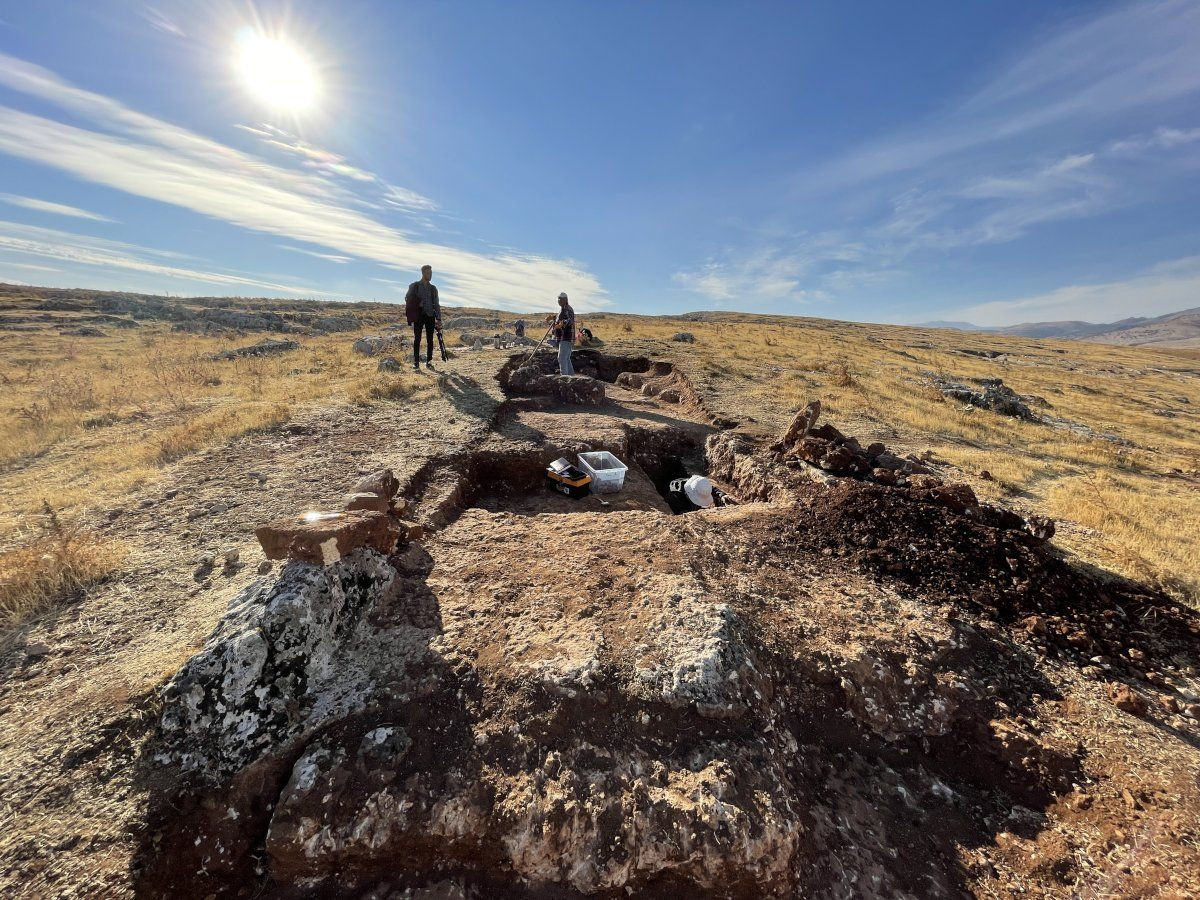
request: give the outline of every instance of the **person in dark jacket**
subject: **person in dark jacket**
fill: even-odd
[[[405,298],[407,323],[414,327],[414,370],[420,370],[420,350],[422,329],[425,333],[427,347],[426,367],[432,369],[433,346],[435,329],[440,331],[442,326],[438,289],[432,282],[432,266],[424,265],[421,270],[422,278],[410,285]]]
[[[558,347],[558,355],[560,374],[570,376],[574,375],[571,355],[576,336],[575,329],[575,314],[573,309],[569,304],[568,295],[564,292],[559,294],[558,299],[560,310],[554,324],[554,332]]]

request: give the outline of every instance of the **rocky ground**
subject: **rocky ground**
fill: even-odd
[[[812,413],[781,439],[702,398],[681,362],[630,353],[580,354],[576,368],[597,381],[578,387],[521,375],[500,351],[461,352],[432,399],[351,412],[331,409],[179,463],[143,500],[96,523],[139,548],[128,573],[30,631],[0,662],[1,887],[11,896],[663,897],[1190,896],[1200,867],[1200,741],[1196,613],[1143,586],[1065,563],[1040,524],[983,504],[916,456],[860,444]],[[358,477],[388,466],[425,537],[385,554],[362,548],[325,567],[296,561],[267,569],[252,530],[269,519],[336,506]],[[541,468],[559,455],[606,448],[630,464],[627,491],[575,501],[545,492]],[[672,517],[657,490],[679,464],[708,473],[742,502],[737,506]]]

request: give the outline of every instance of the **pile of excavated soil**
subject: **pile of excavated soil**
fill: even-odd
[[[1024,530],[993,528],[926,500],[925,488],[888,488],[847,479],[830,488],[812,488],[799,503],[795,515],[770,535],[763,552],[771,553],[788,546],[802,547],[839,559],[896,584],[898,588],[931,603],[953,604],[1008,625],[1020,622],[1024,629],[1053,649],[1089,656],[1104,654],[1119,659],[1124,666],[1142,671],[1149,664],[1170,660],[1174,654],[1194,652],[1200,633],[1200,621],[1194,612],[1162,594],[1124,580],[1095,575],[1073,565]]]

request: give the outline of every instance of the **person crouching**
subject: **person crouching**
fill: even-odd
[[[667,501],[673,512],[679,514],[719,506],[726,506],[733,503],[732,498],[715,486],[705,476],[693,475],[687,478],[678,478],[671,481],[668,487]]]

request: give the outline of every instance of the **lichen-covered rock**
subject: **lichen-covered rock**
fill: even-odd
[[[407,342],[405,338],[394,335],[384,336],[375,335],[360,337],[353,342],[352,350],[357,353],[368,356],[373,356],[393,350],[403,349]]]
[[[351,674],[381,660],[373,653],[356,660],[356,653],[370,628],[363,615],[392,594],[398,576],[382,555],[361,549],[332,566],[324,567],[298,562],[284,566],[277,580],[256,582],[239,595],[204,648],[186,664],[164,689],[161,728],[163,744],[159,759],[212,781],[232,775],[266,752],[275,752],[303,733],[310,733],[331,716],[345,714],[364,703],[368,682],[355,685]],[[404,646],[396,646],[395,664],[404,664]]]
[[[215,360],[227,360],[240,358],[268,356],[288,352],[299,348],[299,343],[291,340],[276,340],[266,339],[256,344],[224,351],[213,354],[211,358]]]

